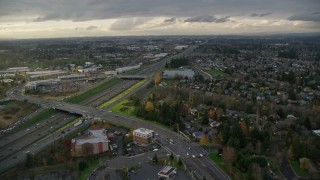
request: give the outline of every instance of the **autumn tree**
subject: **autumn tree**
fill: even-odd
[[[154,110],[154,106],[152,102],[150,101],[149,100],[146,104],[145,109],[148,113],[149,112],[153,110]]]
[[[216,120],[217,120],[217,113],[215,108],[210,108],[208,111],[208,115],[211,119]]]
[[[305,157],[301,158],[300,159],[300,169],[306,171],[309,169],[310,159],[309,159]]]
[[[110,127],[109,123],[105,120],[103,120],[103,125],[105,129],[111,128]]]
[[[244,121],[242,121],[240,125],[243,132],[246,136],[249,136],[249,129],[247,123]]]
[[[203,135],[200,140],[199,143],[201,145],[207,145],[209,141],[208,135]]]
[[[234,161],[236,157],[236,153],[234,148],[229,146],[228,146],[223,149],[223,153],[222,156],[224,161],[227,165],[228,170],[231,174],[232,172],[232,164]]]
[[[155,77],[154,82],[156,86],[162,81],[162,77],[160,73],[158,71],[155,75]]]

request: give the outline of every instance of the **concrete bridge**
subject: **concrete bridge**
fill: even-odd
[[[145,79],[148,77],[146,76],[132,75],[122,75],[118,76],[118,77],[125,80],[140,80]]]

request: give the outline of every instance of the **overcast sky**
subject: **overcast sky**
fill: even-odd
[[[320,32],[320,0],[0,0],[0,38],[40,38],[63,37],[96,36],[149,35],[211,35],[234,34],[257,34]]]

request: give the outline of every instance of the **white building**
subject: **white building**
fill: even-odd
[[[117,74],[120,74],[130,70],[137,69],[139,69],[141,67],[141,63],[135,66],[130,66],[118,68],[116,68],[115,72],[116,70]]]
[[[171,79],[174,78],[178,77],[183,78],[187,77],[189,79],[193,79],[195,75],[195,72],[191,69],[178,69],[174,70],[165,70],[163,74],[163,78]]]
[[[153,56],[156,58],[162,58],[167,56],[169,54],[167,53],[160,53]]]
[[[173,179],[176,175],[177,173],[176,168],[170,166],[166,166],[162,168],[158,174],[159,178],[160,179],[164,179],[168,180]]]
[[[138,145],[145,146],[146,146],[154,142],[154,131],[148,129],[142,128],[140,128],[133,131],[133,142]]]

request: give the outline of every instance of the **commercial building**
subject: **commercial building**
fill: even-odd
[[[193,79],[195,75],[195,72],[191,69],[178,69],[174,70],[165,70],[163,73],[163,78],[168,79],[179,78],[183,78],[183,79],[187,77],[189,79]]]
[[[117,67],[115,71],[118,73],[116,74],[120,74],[126,72],[130,70],[139,69],[140,68],[142,64],[141,63],[139,64],[134,66],[130,66],[118,68]]]
[[[58,76],[58,79],[65,80],[80,80],[85,78],[86,76],[83,74],[69,74],[71,75]]]
[[[170,166],[166,166],[162,168],[158,174],[158,178],[160,179],[169,180],[173,179],[176,175],[177,173],[176,168]]]
[[[94,127],[89,130],[88,134],[82,136],[78,138],[72,139],[71,144],[71,152],[72,156],[78,157],[99,154],[105,152],[109,150],[109,141],[104,129]]]
[[[142,128],[140,128],[133,131],[133,142],[138,145],[145,146],[146,146],[154,142],[155,138],[154,137],[154,131],[148,129]]]
[[[60,84],[60,79],[47,79],[49,80],[45,80],[33,81],[29,82],[25,85],[25,89],[30,91],[34,90],[38,90],[41,87],[49,87],[51,88],[52,86],[56,86]]]

